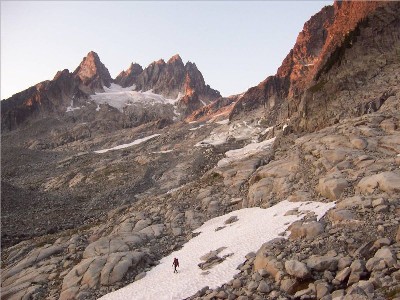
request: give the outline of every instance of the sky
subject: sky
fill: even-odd
[[[1,99],[5,99],[16,93],[42,81],[52,79],[58,70],[69,69],[72,73],[89,51],[95,51],[106,66],[114,79],[122,70],[127,69],[132,61],[144,67],[161,58],[167,61],[172,56],[179,53],[184,63],[193,61],[202,73],[207,84],[220,91],[223,96],[239,94],[256,85],[267,77],[275,74],[277,69],[294,44],[305,22],[325,5],[331,5],[334,1],[78,1],[1,1]]]

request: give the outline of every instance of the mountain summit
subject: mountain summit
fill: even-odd
[[[113,80],[108,70],[105,66],[101,61],[97,53],[93,51],[90,51],[73,73],[73,75],[79,78],[82,82],[85,87],[87,87],[96,92],[100,92],[104,91],[103,86],[109,87]],[[90,92],[89,90],[86,91]]]

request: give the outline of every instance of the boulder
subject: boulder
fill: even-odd
[[[319,183],[317,187],[317,189],[321,195],[331,200],[336,200],[340,198],[344,191],[348,186],[348,183],[346,179],[340,178],[329,177],[327,178],[321,178],[319,179]]]
[[[318,222],[314,221],[312,222],[305,223],[299,222],[294,223],[288,228],[291,232],[289,238],[293,239],[304,238],[313,238],[319,235],[324,232],[324,228],[322,224]]]
[[[352,258],[348,256],[343,257],[339,258],[338,263],[338,270],[340,271],[347,267],[349,267],[352,263]]]
[[[335,271],[337,270],[338,262],[338,258],[334,257],[323,256],[313,255],[307,260],[306,264],[308,268],[314,270],[319,271],[323,271],[327,270],[331,271]]]
[[[355,207],[358,208],[369,208],[372,206],[372,202],[371,199],[364,199],[360,196],[355,196],[347,198],[346,198],[339,202],[336,206],[337,209],[346,209]]]
[[[271,291],[271,287],[265,282],[267,281],[261,280],[257,288],[257,291],[261,293],[269,293]]]
[[[366,149],[368,145],[367,141],[363,138],[357,137],[355,137],[350,139],[350,142],[353,147],[353,148],[357,149],[362,150]]]
[[[335,225],[340,223],[353,220],[355,218],[353,213],[349,210],[341,210],[333,209],[335,210],[330,210],[328,213],[328,217],[331,222]]]
[[[347,267],[337,273],[335,279],[336,280],[340,282],[346,281],[344,280],[347,279],[351,272],[351,271],[350,267]]]
[[[122,280],[125,275],[130,267],[137,264],[144,256],[144,253],[140,252],[129,252],[125,253],[113,253],[108,256],[106,263],[101,271],[101,277],[100,281],[101,285],[111,285]]]
[[[150,219],[143,219],[138,221],[133,229],[134,232],[138,232],[147,227],[152,223]]]
[[[165,228],[164,224],[154,224],[156,225],[151,225],[146,227],[139,231],[140,234],[144,234],[147,238],[152,238],[161,236]]]
[[[304,279],[310,276],[310,273],[306,265],[306,264],[296,260],[289,260],[285,262],[285,268],[288,274],[300,279]]]
[[[317,299],[320,299],[328,295],[329,295],[329,284],[325,282],[321,281],[323,282],[317,282],[315,285],[316,289],[316,293]]]
[[[271,256],[265,257],[262,253],[257,255],[254,261],[254,271],[256,272],[262,269],[264,269],[270,276],[275,277],[275,276],[283,267],[282,263],[278,261],[275,257]]]
[[[364,194],[368,194],[373,193],[374,190],[378,188],[385,192],[392,193],[396,193],[400,191],[400,177],[397,173],[391,172],[383,172],[378,174],[373,175],[362,178],[356,187],[357,191]]]
[[[388,267],[392,267],[395,263],[396,265],[396,258],[389,247],[383,247],[376,252],[374,256],[376,258],[384,260],[386,264]]]
[[[289,294],[293,294],[296,290],[299,284],[299,282],[294,278],[285,278],[281,281],[280,288],[281,290]]]
[[[232,285],[233,288],[238,289],[242,287],[242,283],[240,279],[238,278],[237,278],[233,280]]]
[[[331,164],[336,165],[341,162],[345,159],[348,152],[349,151],[347,151],[340,149],[337,149],[333,150],[324,150],[320,152],[321,156],[322,156],[328,160]]]
[[[129,251],[129,247],[128,246],[120,237],[114,236],[106,236],[108,237],[103,237],[87,246],[83,254],[83,258],[85,258],[96,257],[96,256],[108,254],[116,252],[124,252]]]

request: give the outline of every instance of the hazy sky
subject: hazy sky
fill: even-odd
[[[72,72],[79,64],[84,56],[92,50],[97,53],[114,78],[132,62],[136,62],[145,67],[152,62],[161,58],[167,61],[174,54],[179,53],[185,63],[189,61],[195,62],[204,77],[207,84],[220,91],[223,96],[240,93],[257,84],[268,76],[275,74],[282,61],[294,44],[297,36],[306,21],[324,6],[332,4],[332,1],[153,1],[98,1],[72,1],[68,2],[56,1],[1,1],[1,99],[5,99],[16,93],[44,80],[52,79],[58,70],[67,68]]]

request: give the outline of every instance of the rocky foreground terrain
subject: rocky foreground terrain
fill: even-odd
[[[204,287],[188,299],[400,299],[400,58],[400,7],[399,2],[336,2],[333,6],[325,8],[306,23],[294,47],[276,74],[243,94],[225,98],[217,98],[219,94],[206,85],[192,63],[184,65],[176,55],[167,62],[157,61],[145,69],[133,64],[113,81],[95,54],[91,53],[73,74],[63,70],[54,80],[42,83],[14,96],[2,105],[2,209],[1,299],[94,299],[141,279],[165,256],[180,248],[197,234],[192,231],[208,220],[242,208],[253,207],[269,208],[284,200],[293,202],[304,201],[335,202],[335,207],[318,221],[313,213],[290,225],[287,231],[244,257],[234,278],[217,288]],[[178,97],[177,106],[166,105],[153,115],[147,108],[139,113],[95,102],[93,96],[106,91],[114,84],[126,88],[133,84],[145,89],[153,88],[164,97]],[[209,254],[199,268],[212,268],[222,262],[217,252]],[[186,113],[176,119],[170,114],[165,115],[166,108],[171,112],[176,109]],[[287,214],[299,215],[295,209]]]
[[[6,299],[33,298],[92,299],[138,279],[162,257],[181,246],[192,237],[192,231],[206,220],[239,208],[255,206],[268,207],[284,199],[292,201],[336,201],[336,207],[318,222],[308,219],[291,225],[289,238],[266,243],[257,253],[250,253],[240,267],[241,273],[230,282],[216,290],[203,289],[192,298],[251,299],[284,297],[329,299],[341,296],[345,299],[391,299],[400,292],[399,280],[400,238],[399,221],[400,161],[399,150],[400,146],[399,115],[376,113],[344,121],[314,133],[299,136],[286,129],[278,133],[273,148],[227,165],[213,167],[195,181],[189,182],[178,189],[159,195],[145,193],[133,201],[113,210],[93,224],[20,243],[3,251],[2,296]],[[174,169],[175,178],[182,174],[180,170]],[[204,153],[211,149],[205,146]]]

